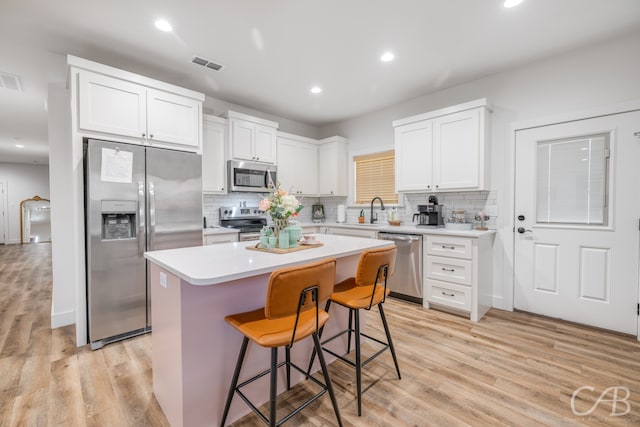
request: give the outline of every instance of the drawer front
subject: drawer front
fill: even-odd
[[[465,259],[472,259],[472,248],[473,240],[468,238],[444,236],[432,236],[428,235],[426,241],[426,252],[427,254],[451,257]]]
[[[472,261],[453,258],[448,258],[433,256],[426,256],[426,265],[427,277],[429,278],[466,285],[472,285]]]
[[[442,282],[435,280],[427,279],[427,300],[432,303],[444,305],[466,311],[471,311],[471,296],[472,288],[465,286]]]

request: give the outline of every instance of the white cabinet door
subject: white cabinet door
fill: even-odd
[[[231,134],[230,138],[231,142],[231,151],[233,159],[244,160],[254,160],[255,156],[253,154],[253,137],[255,130],[255,126],[253,123],[241,120],[230,119],[231,125]]]
[[[118,79],[86,71],[79,73],[79,127],[84,130],[94,131],[127,136],[137,138],[144,138],[146,134],[146,91],[144,87]]]
[[[303,195],[311,195],[316,196],[318,191],[318,153],[317,145],[287,137],[279,136],[277,140],[277,152],[278,180],[282,187],[294,194]]]
[[[297,193],[299,190],[297,179],[298,170],[297,169],[297,157],[298,152],[295,141],[285,138],[279,137],[277,141],[277,165],[278,169],[277,174],[277,178],[282,188],[293,193]]]
[[[271,127],[245,120],[233,118],[230,119],[231,127],[230,141],[232,158],[239,160],[247,160],[275,164],[276,160],[276,129]]]
[[[418,122],[396,127],[394,131],[395,135],[395,152],[396,192],[427,191],[433,191],[432,178],[432,124],[430,120]]]
[[[216,117],[203,115],[203,137],[202,160],[202,178],[203,192],[212,193],[226,193],[226,175],[225,152],[227,125],[226,120]]]
[[[298,184],[300,194],[316,196],[318,193],[318,149],[317,145],[309,143],[301,143],[298,148],[298,158],[296,164],[297,168]]]
[[[327,142],[320,146],[318,152],[318,190],[320,196],[347,196],[347,164],[348,156],[346,139],[341,138],[338,140]]]
[[[147,88],[147,119],[148,141],[154,145],[172,148],[174,144],[179,146],[175,148],[189,149],[195,151],[200,151],[199,133],[200,102],[189,98]],[[173,145],[156,144],[156,142],[165,142]]]
[[[264,125],[256,124],[254,128],[254,139],[253,154],[254,160],[267,163],[276,163],[276,129]]]
[[[484,160],[481,156],[482,133],[480,127],[480,116],[485,109],[474,109],[435,118],[433,122],[433,162],[434,182],[436,190],[468,189],[477,189],[480,185],[480,166]]]

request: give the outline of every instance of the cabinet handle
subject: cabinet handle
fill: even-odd
[[[449,269],[442,267],[442,270],[445,271],[451,272],[455,272],[455,269]]]
[[[427,188],[430,189],[431,187],[432,186],[428,185]]]
[[[153,138],[155,136],[152,134],[150,134],[150,138]]]
[[[222,187],[221,190],[222,192],[224,189],[224,187]]]
[[[439,185],[436,185],[435,188],[439,188]]]
[[[257,160],[260,160],[260,158],[258,157],[254,158]]]
[[[446,296],[454,297],[456,295],[452,293],[447,293],[443,291],[441,293]]]
[[[456,248],[453,246],[448,246],[442,245],[442,248],[445,249],[449,249],[453,250]]]
[[[143,139],[146,135],[145,133],[142,133],[142,134]]]

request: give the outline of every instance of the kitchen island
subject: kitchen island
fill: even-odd
[[[257,242],[244,242],[149,252],[144,255],[150,262],[150,282],[151,296],[153,387],[154,393],[171,426],[202,426],[219,424],[242,338],[240,334],[223,320],[229,314],[254,310],[264,305],[269,274],[275,270],[332,257],[337,259],[336,282],[355,274],[359,256],[364,250],[389,246],[389,241],[326,235],[317,236],[324,246],[284,254],[250,251],[245,248]],[[269,350],[252,344],[248,348],[240,380],[247,378],[269,367]],[[337,306],[331,308],[331,318],[326,326],[327,334],[346,328],[348,312]],[[306,367],[313,345],[308,339],[292,347],[292,362]],[[268,379],[253,384],[243,391],[255,402],[266,402],[268,398]],[[247,405],[235,396],[227,422],[232,422],[250,411]],[[336,351],[346,351],[346,338],[337,344]],[[278,390],[284,390],[284,371],[279,376]],[[299,382],[303,377],[292,372],[292,384]]]

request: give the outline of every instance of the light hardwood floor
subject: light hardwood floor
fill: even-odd
[[[492,310],[478,324],[456,316],[388,299],[385,307],[400,361],[403,378],[398,381],[388,352],[364,369],[363,417],[357,417],[354,396],[355,383],[353,369],[335,361],[330,367],[345,426],[360,426],[553,425],[640,425],[640,344],[633,338],[533,315]],[[148,335],[109,345],[98,351],[74,347],[74,327],[50,330],[51,289],[50,244],[0,246],[0,426],[166,426],[167,422],[152,393],[151,376],[151,341]],[[328,397],[323,397],[289,422],[291,426],[336,425]],[[574,408],[580,412],[588,411],[607,387],[626,387],[630,394],[626,401],[624,389],[618,389],[617,413],[624,413],[628,403],[631,410],[627,415],[612,416],[612,401],[602,401],[590,415],[574,416],[571,407],[571,394],[581,386],[592,386],[579,393]],[[292,402],[308,393],[309,380],[295,387],[286,397]],[[263,425],[256,416],[250,415],[237,422],[236,426]],[[382,336],[376,313],[371,313],[370,332]],[[283,404],[278,408],[287,409],[290,404]],[[606,398],[612,399],[613,389]]]

